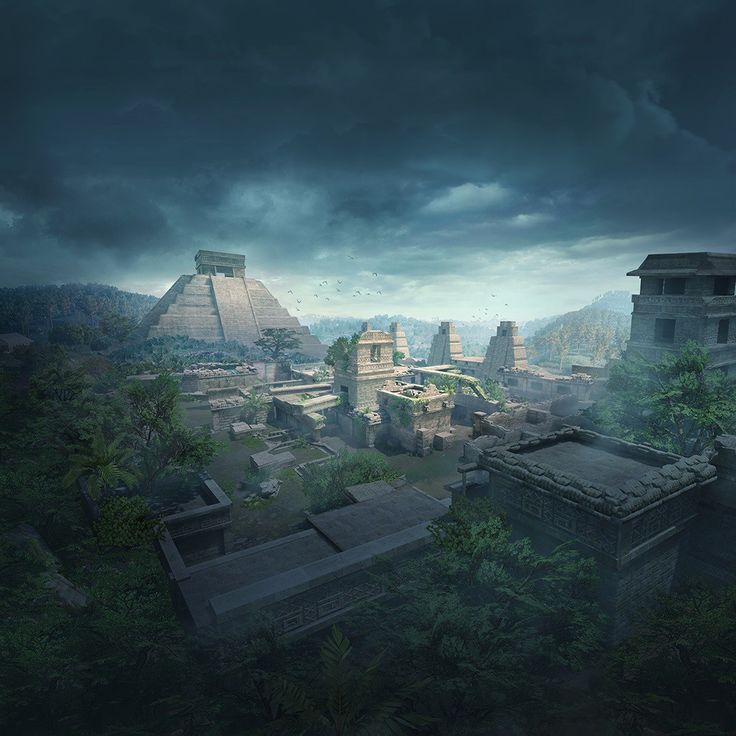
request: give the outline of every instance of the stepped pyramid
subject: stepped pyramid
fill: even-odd
[[[460,339],[455,330],[453,322],[441,322],[438,333],[434,335],[431,346],[428,361],[428,366],[439,365],[450,365],[453,360],[463,357],[462,347]]]
[[[241,255],[199,250],[195,257],[196,275],[181,275],[138,326],[136,332],[138,338],[145,339],[167,336],[181,336],[213,342],[224,341],[235,341],[251,346],[267,328],[285,328],[297,333],[301,340],[300,353],[322,359],[327,348],[280,305],[262,282],[245,276],[245,257]]]
[[[390,326],[390,333],[392,337],[394,345],[394,351],[398,351],[404,354],[404,359],[410,358],[409,346],[405,332],[399,322],[392,322]]]
[[[497,329],[497,334],[491,337],[481,369],[482,374],[493,379],[497,379],[498,370],[502,368],[528,369],[527,356],[523,337],[518,335],[518,327],[514,321],[501,321]]]

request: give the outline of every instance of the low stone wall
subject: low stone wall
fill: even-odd
[[[203,476],[201,494],[207,505],[163,517],[163,521],[171,540],[175,543],[182,558],[188,563],[208,558],[216,554],[223,554],[228,546],[231,521],[231,500],[213,479]]]

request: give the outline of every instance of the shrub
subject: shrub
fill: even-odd
[[[140,495],[130,497],[113,497],[102,506],[99,518],[94,527],[99,543],[103,546],[126,547],[126,548],[140,546],[148,543],[159,537],[162,530],[162,525],[160,521],[152,512],[145,499]]]
[[[352,485],[380,480],[391,480],[399,475],[382,456],[372,454],[343,452],[326,462],[309,464],[304,467],[303,487],[308,503],[309,510],[315,514],[345,505],[350,502],[343,490]]]

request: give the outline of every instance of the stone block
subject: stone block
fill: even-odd
[[[274,454],[267,450],[251,455],[250,459],[251,465],[254,470],[274,470],[290,464],[296,461],[294,456],[289,450]]]
[[[434,449],[441,451],[448,449],[452,445],[453,439],[453,434],[450,432],[439,432],[434,435],[433,442]]]

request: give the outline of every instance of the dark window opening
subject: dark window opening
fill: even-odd
[[[505,329],[501,331],[501,336],[507,336],[507,332]]]
[[[510,386],[518,386],[518,379],[514,378],[508,378],[507,381],[507,385]]]
[[[655,319],[655,340],[664,343],[674,343],[675,327],[675,319]]]
[[[721,319],[718,323],[717,343],[728,343],[729,327],[730,319]]]
[[[733,277],[727,276],[714,277],[714,286],[713,295],[734,295],[734,288],[736,281]]]
[[[380,346],[378,345],[371,345],[371,351],[370,358],[371,362],[379,362],[381,357]]]
[[[670,295],[681,295],[685,293],[686,283],[686,278],[669,278],[664,280],[663,289],[663,294]]]

